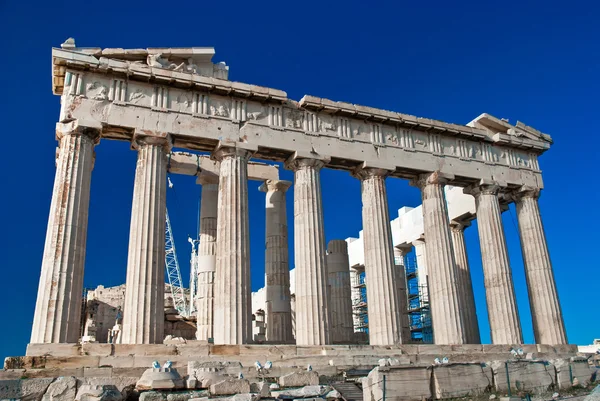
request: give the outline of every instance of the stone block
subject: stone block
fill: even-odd
[[[220,355],[229,356],[240,355],[240,346],[238,345],[211,345],[209,351],[209,355]]]
[[[177,347],[173,345],[155,344],[114,344],[114,356],[166,356],[177,355]]]
[[[209,391],[200,391],[196,390],[194,391],[189,391],[170,393],[167,394],[166,399],[168,401],[187,401],[191,399],[198,399],[202,397],[209,397]]]
[[[221,381],[210,386],[210,395],[230,395],[246,393],[250,393],[250,385],[248,380],[242,379],[230,378]]]
[[[76,391],[77,381],[75,377],[59,377],[49,385],[41,401],[73,401],[76,396]]]
[[[122,397],[121,393],[115,386],[107,385],[81,385],[78,390],[76,396],[75,401],[121,401]]]
[[[431,398],[431,369],[426,367],[419,367],[412,366],[408,367],[387,367],[383,368],[377,367],[373,369],[363,381],[363,399],[366,401],[378,401],[383,399],[383,388],[385,379],[386,395],[386,401],[412,400],[419,399]]]
[[[80,345],[76,344],[57,344],[35,343],[31,343],[27,345],[26,356],[54,356],[59,357],[80,356]]]
[[[25,375],[29,378],[52,378],[73,376],[74,377],[83,377],[83,368],[46,368],[42,369],[32,369],[26,370]]]
[[[586,359],[585,361],[574,361],[570,362],[571,371],[573,379],[573,385],[576,384],[575,380],[577,380],[580,386],[587,387],[592,381],[592,376],[594,372],[590,367]]]
[[[39,369],[45,367],[46,360],[46,356],[23,356],[21,357],[9,357],[5,358],[4,363],[4,369]]]
[[[145,371],[140,379],[136,384],[136,389],[141,390],[171,390],[184,388],[183,380],[179,374],[175,369],[158,369],[150,368]]]
[[[209,354],[209,345],[206,343],[197,343],[193,342],[195,343],[190,343],[177,345],[177,351],[180,356],[193,357],[197,358],[198,357],[203,357],[203,356],[207,357]]]
[[[447,364],[449,365],[434,366],[432,369],[433,387],[432,385],[433,397],[437,399],[469,397],[480,395],[491,390],[493,384],[493,380],[491,368],[481,364]]]
[[[142,375],[146,368],[142,367],[135,367],[131,368],[113,368],[113,377],[136,377],[139,379]]]
[[[515,392],[522,391],[539,394],[548,391],[555,383],[555,369],[553,365],[545,361],[531,361],[521,360],[519,361],[511,361],[507,362],[501,361],[493,361],[490,365],[492,369],[494,377],[494,386],[496,391],[500,392],[504,392],[508,391],[507,376],[510,381],[510,389]],[[507,365],[508,367],[508,376],[507,373]]]
[[[417,351],[419,355],[445,356],[452,354],[452,349],[450,345],[423,344],[417,346]]]
[[[78,378],[78,387],[85,385],[94,386],[112,386],[116,388],[119,392],[123,392],[124,388],[135,386],[141,375],[140,376],[134,377],[121,376],[105,377],[86,377]]]
[[[69,368],[99,367],[100,357],[96,356],[84,356],[62,357],[50,356],[46,358],[45,368],[60,368],[62,369]]]
[[[81,353],[84,355],[95,356],[99,356],[104,357],[112,355],[113,349],[113,344],[95,343],[84,343],[81,347]]]
[[[272,397],[288,399],[293,397],[305,399],[309,397],[321,397],[330,392],[332,387],[321,385],[312,385],[310,386],[306,386],[299,388],[279,390],[272,389],[271,392]]]
[[[86,377],[111,377],[113,374],[113,369],[110,367],[96,368],[84,367],[83,370],[83,376]]]
[[[107,357],[100,357],[99,359],[98,366],[101,367],[124,368],[130,368],[134,367],[134,356],[109,356]]]
[[[0,400],[6,400],[17,399],[25,401],[41,400],[43,396],[54,379],[52,378],[37,378],[35,379],[24,379],[0,380]]]
[[[294,387],[313,386],[319,384],[319,374],[314,371],[296,371],[283,376],[279,377],[278,382],[281,387]]]
[[[145,391],[141,393],[139,397],[139,401],[166,401],[166,397],[163,393],[156,391]]]
[[[262,398],[270,397],[270,383],[269,383],[262,381],[261,382],[253,383],[250,384],[250,389],[251,393],[255,393],[259,395],[261,399]]]

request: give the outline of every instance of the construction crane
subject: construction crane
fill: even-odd
[[[189,312],[183,287],[179,265],[169,216],[168,210],[166,210],[165,243],[165,266],[175,308],[181,316],[189,317]],[[170,189],[174,186],[171,181],[168,177],[168,185]]]

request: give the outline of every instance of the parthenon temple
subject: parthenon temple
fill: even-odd
[[[194,175],[202,186],[196,300],[196,339],[224,345],[253,343],[253,312],[250,282],[248,180],[263,180],[261,191],[265,192],[266,230],[264,309],[266,343],[311,346],[356,343],[352,311],[352,281],[364,270],[368,303],[368,344],[376,346],[410,344],[404,257],[414,246],[422,278],[426,281],[435,345],[481,344],[463,232],[476,218],[480,242],[492,344],[523,344],[523,340],[501,214],[510,202],[515,202],[536,344],[568,344],[538,200],[544,182],[537,158],[553,144],[550,136],[520,122],[515,125],[483,113],[464,126],[306,95],[298,101],[290,100],[284,91],[228,80],[229,66],[212,62],[213,48],[155,48],[126,50],[77,47],[72,40],[53,50],[53,92],[61,98],[61,107],[56,130],[58,142],[56,172],[30,344],[79,342],[81,338],[82,295],[89,201],[96,144],[106,139],[128,141],[137,154],[121,332],[118,344],[164,343],[165,233],[167,173]],[[325,243],[320,171],[324,169],[346,170],[361,183],[363,230],[359,237]],[[421,191],[423,205],[390,220],[386,184],[404,178]],[[278,167],[267,163],[280,162],[294,173],[294,182],[280,180]],[[289,234],[286,201],[294,202],[294,232]],[[293,238],[295,260],[288,259],[288,235]],[[290,288],[290,267],[294,268],[293,306]],[[293,200],[285,194],[293,184]]]

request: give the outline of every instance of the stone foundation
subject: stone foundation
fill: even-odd
[[[339,381],[364,378],[362,383],[365,400],[379,400],[383,391],[382,377],[386,376],[386,398],[402,400],[427,398],[442,399],[477,396],[486,393],[508,394],[508,380],[513,394],[523,391],[538,393],[549,391],[567,391],[573,386],[588,386],[598,374],[583,358],[576,358],[577,346],[517,345],[417,345],[377,346],[339,345],[321,346],[269,345],[215,345],[200,341],[190,341],[182,344],[129,345],[95,344],[29,344],[26,356],[5,358],[4,371],[0,371],[0,391],[28,391],[36,394],[45,392],[58,377],[75,377],[78,387],[88,385],[99,391],[100,386],[114,386],[121,392],[135,385],[156,359],[161,365],[169,359],[180,374],[189,390],[208,389],[219,383],[212,393],[223,393],[220,389],[227,380],[237,383],[247,383],[252,388],[264,380],[278,387],[298,387],[291,392],[303,393],[302,387]],[[521,359],[514,358],[509,349],[521,347],[525,352]],[[436,365],[434,360],[448,357],[450,364]],[[256,361],[270,369],[258,368],[254,365]],[[289,378],[302,378],[295,381]]]

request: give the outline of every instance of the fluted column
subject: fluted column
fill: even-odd
[[[130,231],[123,323],[121,342],[127,344],[139,344],[162,343],[164,339],[164,300],[166,201],[166,189],[167,155],[169,151],[169,141],[166,137],[136,136],[131,145],[138,153],[134,185]]]
[[[426,248],[429,289],[429,295],[435,344],[463,344],[467,340],[461,313],[457,282],[457,271],[455,263],[448,218],[448,214],[444,192],[444,187],[446,180],[439,172],[421,175],[413,184],[421,188],[423,207],[424,233],[427,244]]]
[[[322,345],[331,343],[330,322],[327,288],[326,253],[324,235],[323,212],[321,192],[320,170],[325,163],[321,160],[293,157],[286,162],[286,167],[294,171],[294,231],[296,282],[295,304],[296,330],[296,344],[301,345]]]
[[[362,270],[359,271],[356,267],[350,268],[351,297],[351,302],[352,306],[359,304],[361,299],[361,293],[359,285],[360,285],[360,275]],[[353,312],[352,315],[353,321],[354,331],[360,331],[357,329],[360,325],[360,320],[358,315]]]
[[[521,240],[521,244],[527,281],[535,341],[539,344],[567,344],[567,338],[553,271],[538,204],[540,190],[527,188],[515,194],[517,215]]]
[[[241,148],[221,147],[213,153],[213,157],[220,163],[217,228],[216,266],[214,308],[214,344],[244,344],[252,341],[252,328],[249,231],[248,196],[247,183],[248,179],[247,168],[250,152]]]
[[[197,260],[198,267],[197,274],[197,293],[195,301],[196,302],[197,326],[196,339],[201,340],[207,340],[213,337],[214,284],[216,264],[217,226],[218,194],[218,177],[206,174],[198,176],[197,183],[202,185],[200,205],[200,225],[198,253]]]
[[[522,344],[523,340],[512,277],[511,269],[509,262],[506,241],[501,216],[501,212],[498,197],[499,187],[494,185],[476,185],[463,190],[475,197],[477,221],[480,241],[486,298],[491,335],[492,344]]]
[[[394,247],[394,253],[396,268],[396,276],[395,280],[397,288],[398,300],[400,315],[400,322],[402,343],[406,344],[411,342],[411,335],[409,318],[408,313],[408,294],[405,265],[405,255],[410,252],[410,248],[398,248]]]
[[[459,293],[465,328],[467,344],[481,344],[475,304],[471,277],[464,237],[464,230],[470,223],[465,224],[454,221],[450,224],[455,257],[455,261],[457,268],[457,274]]]
[[[388,171],[374,168],[363,168],[355,170],[354,175],[361,180],[363,233],[364,247],[365,271],[367,281],[367,291],[369,328],[369,339],[371,345],[389,345],[401,343],[400,311],[397,292],[394,256],[385,182]]]
[[[267,180],[258,189],[266,193],[266,248],[265,252],[266,332],[266,340],[270,342],[288,343],[293,341],[290,290],[290,280],[288,256],[288,229],[286,207],[286,192],[291,185],[290,181],[279,181]]]
[[[60,123],[55,126],[60,149],[56,163],[56,171],[47,229],[36,305],[31,337],[31,343],[75,343],[79,340],[80,328],[84,269],[86,246],[91,175],[93,167],[94,147],[99,138],[99,132],[77,126],[76,122],[64,124]]]
[[[426,243],[424,239],[420,239],[412,242],[412,244],[415,250],[415,254],[417,266],[417,276],[419,289],[418,290],[419,296],[420,306],[423,307],[425,303],[429,303],[428,279],[427,268]]]
[[[350,271],[349,264],[348,247],[346,241],[342,240],[331,240],[328,245],[327,264],[329,291],[330,298],[332,342],[336,343],[348,343],[352,341],[353,333],[352,301],[351,296]]]

